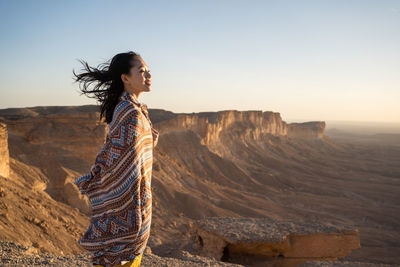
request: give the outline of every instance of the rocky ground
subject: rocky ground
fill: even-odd
[[[30,248],[14,242],[4,241],[0,241],[0,257],[1,259],[0,266],[8,267],[15,266],[61,266],[59,267],[91,266],[90,253],[83,253],[76,255],[56,255],[48,253],[39,254],[31,253]],[[216,261],[210,258],[196,256],[184,251],[180,252],[179,258],[174,258],[160,257],[154,254],[152,254],[150,250],[147,250],[142,260],[141,266],[174,266],[181,267],[204,266],[215,266],[228,267],[243,266],[241,265],[233,264]]]
[[[72,267],[91,266],[90,259],[90,253],[84,253],[76,255],[57,255],[45,253],[41,254],[30,253],[30,248],[13,242],[5,241],[0,241],[0,265],[5,267],[36,266],[49,266]],[[211,258],[196,256],[184,251],[180,252],[179,258],[173,258],[161,257],[153,254],[148,250],[147,251],[142,259],[141,266],[146,267],[157,267],[161,266],[180,267],[212,266],[219,267],[238,267],[242,265],[227,263],[216,261]],[[336,261],[335,262],[325,261],[316,261],[299,264],[298,267],[314,267],[321,266],[328,267],[332,266],[339,267],[348,267],[352,266],[359,267],[384,267],[399,266],[397,265],[377,264],[362,262]]]

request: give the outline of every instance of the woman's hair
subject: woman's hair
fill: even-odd
[[[124,89],[124,85],[121,79],[121,74],[128,74],[130,70],[134,65],[134,60],[141,57],[139,54],[131,51],[124,53],[119,53],[112,58],[110,63],[108,61],[99,65],[98,68],[90,67],[86,61],[79,60],[84,66],[83,71],[87,71],[77,75],[73,69],[74,78],[75,82],[80,82],[79,86],[82,93],[86,95],[90,98],[94,98],[101,103],[100,108],[100,120],[104,117],[107,124],[109,124],[112,120],[114,109],[118,102],[120,96]],[[96,83],[93,90],[88,90],[88,88],[92,83]]]

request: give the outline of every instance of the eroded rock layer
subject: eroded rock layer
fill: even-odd
[[[4,123],[0,122],[0,171],[0,175],[3,176],[8,177],[9,175],[10,168],[9,167],[9,157],[8,140],[8,136],[7,125]]]
[[[230,261],[245,264],[253,263],[257,261],[264,262],[278,261],[284,263],[288,266],[315,259],[334,260],[345,256],[353,250],[361,247],[358,230],[352,227],[346,226],[341,227],[321,224],[316,222],[285,221],[281,221],[269,218],[231,218],[213,217],[197,221],[197,233],[202,255],[212,257],[218,260]]]

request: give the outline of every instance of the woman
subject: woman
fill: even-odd
[[[102,147],[88,173],[76,179],[75,182],[81,193],[88,195],[92,208],[92,214],[89,227],[78,243],[86,250],[93,252],[92,263],[96,266],[139,266],[143,252],[147,244],[150,232],[152,209],[151,181],[153,157],[153,148],[157,145],[159,133],[154,129],[150,120],[146,105],[138,100],[141,93],[151,91],[151,75],[148,67],[139,54],[131,52],[121,53],[114,56],[110,63],[98,68],[89,67],[87,63],[83,63],[87,72],[78,75],[73,71],[77,81],[83,84],[82,93],[87,94],[93,94],[101,103],[100,120],[103,116],[108,126],[106,139]],[[97,83],[93,90],[88,90],[88,84]]]

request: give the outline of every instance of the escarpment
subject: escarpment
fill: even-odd
[[[393,248],[397,243],[399,217],[395,211],[398,204],[398,187],[393,182],[399,171],[397,148],[388,148],[387,153],[373,147],[363,149],[325,138],[325,122],[286,123],[278,112],[244,111],[226,111],[179,114],[159,109],[148,109],[153,124],[160,133],[160,139],[154,153],[152,189],[154,203],[151,238],[148,245],[159,256],[173,255],[175,251],[188,249],[190,253],[197,254],[191,246],[195,243],[192,239],[202,240],[204,253],[215,252],[218,260],[245,262],[255,259],[290,262],[300,260],[344,258],[348,260],[376,260],[378,253],[394,262],[398,254]],[[88,227],[90,210],[88,202],[79,192],[72,181],[89,170],[104,140],[108,125],[99,121],[98,106],[77,106],[73,107],[40,107],[0,110],[0,115],[7,125],[10,163],[10,179],[0,179],[0,213],[3,225],[18,225],[15,231],[0,231],[0,237],[23,241],[36,246],[38,250],[69,251],[78,249],[76,241]],[[233,237],[222,228],[231,222],[222,220],[209,224],[223,227],[212,229],[204,226],[194,235],[195,220],[216,216],[242,218],[274,218],[280,221],[232,221]],[[308,234],[300,231],[301,222],[309,219],[321,223],[327,231],[313,231],[320,229],[313,226]],[[358,244],[358,235],[355,231],[345,232],[333,229],[344,225],[356,225],[360,230],[361,248],[351,252]],[[257,233],[265,232],[261,239],[253,238],[247,242],[247,229]],[[275,235],[279,238],[271,240],[269,235]],[[217,250],[212,250],[213,245],[218,245]],[[319,244],[330,244],[326,248]]]
[[[201,144],[221,158],[228,158],[232,159],[250,147],[256,145],[260,149],[271,142],[271,137],[296,139],[315,139],[319,140],[324,138],[325,122],[286,123],[281,117],[279,112],[265,111],[247,111],[227,110],[216,112],[204,112],[189,114],[180,114],[167,120],[160,121],[155,125],[164,136],[182,131],[189,131],[194,133],[199,139]]]
[[[228,110],[230,111],[208,112],[204,112],[193,114],[185,114],[179,115],[167,121],[160,122],[159,125],[165,132],[181,130],[190,130],[194,131],[200,135],[206,144],[212,143],[221,133],[233,130],[233,128],[238,128],[240,129],[235,129],[239,134],[242,130],[245,137],[255,139],[260,138],[261,135],[267,133],[275,135],[287,135],[287,125],[281,118],[279,113],[272,112],[252,111],[244,111]],[[246,129],[256,130],[250,134]]]
[[[299,123],[292,123],[288,124],[288,136],[290,137],[294,137],[310,139],[320,139],[324,137],[325,133],[325,122],[313,121],[309,122]]]
[[[61,201],[79,209],[86,214],[90,213],[89,203],[86,197],[82,196],[72,183],[74,179],[82,173],[87,172],[104,140],[108,125],[99,121],[99,113],[93,110],[82,107],[37,107],[24,109],[8,109],[0,111],[0,116],[7,122],[7,126],[10,133],[9,140],[14,144],[12,154],[14,158],[39,169],[47,179],[44,186],[41,184],[45,181],[32,179],[27,182],[34,188],[42,188],[57,201]]]
[[[10,172],[9,165],[10,164],[9,159],[8,137],[8,135],[7,124],[0,122],[0,159],[1,157],[0,164],[0,175],[3,176],[8,177]]]
[[[228,111],[210,112],[203,112],[192,114],[179,114],[175,117],[156,123],[157,126],[163,134],[179,131],[185,131],[190,130],[199,136],[201,144],[205,145],[212,151],[222,157],[227,156],[231,152],[225,151],[228,146],[230,150],[234,142],[252,143],[256,142],[267,143],[270,136],[275,136],[306,139],[323,139],[325,130],[325,122],[317,122],[319,121],[300,123],[287,123],[281,119],[280,112],[264,111],[248,111],[226,110]]]
[[[247,180],[246,175],[254,175],[234,166],[228,159],[240,158],[248,154],[259,158],[260,153],[265,153],[265,144],[274,150],[270,137],[308,137],[319,138],[323,136],[323,129],[314,126],[314,122],[300,124],[294,127],[282,120],[280,113],[268,111],[241,111],[231,110],[215,112],[204,112],[189,114],[176,114],[166,111],[149,109],[150,115],[155,126],[161,133],[161,138],[171,138],[170,142],[162,142],[157,149],[163,154],[169,155],[169,161],[173,158],[187,171],[199,177],[203,175],[212,177],[214,172],[221,176],[221,183],[227,186],[233,182],[243,184]],[[38,167],[48,179],[46,190],[53,198],[78,208],[84,213],[88,213],[90,209],[87,200],[82,198],[71,183],[74,178],[88,171],[104,140],[107,130],[107,124],[99,121],[99,113],[96,106],[79,106],[77,107],[50,107],[14,108],[0,111],[0,116],[6,120],[9,130],[12,134],[12,141],[21,145],[19,149],[14,151],[14,157],[28,164]],[[156,158],[154,166],[155,170],[160,166]],[[253,147],[258,150],[255,155]],[[31,158],[27,155],[36,155]],[[217,160],[214,155],[220,156]],[[185,149],[179,149],[183,145]],[[197,154],[198,158],[193,156]]]
[[[260,140],[267,134],[278,136],[284,136],[306,138],[323,138],[325,130],[325,122],[320,122],[316,121],[301,123],[291,123],[287,124],[281,117],[279,112],[265,111],[245,111],[227,110],[229,111],[209,112],[202,112],[194,114],[180,114],[175,117],[168,120],[159,122],[157,125],[162,129],[163,133],[167,133],[171,131],[190,130],[194,131],[201,137],[204,144],[207,145],[219,141],[221,136],[229,132],[240,138],[251,140]]]
[[[28,116],[18,117],[14,116],[12,120],[8,120],[7,123],[9,130],[14,136],[22,138],[31,144],[41,145],[46,144],[46,145],[61,146],[66,150],[79,154],[83,157],[91,158],[92,155],[96,153],[96,146],[101,144],[104,140],[107,127],[105,123],[98,121],[99,112],[93,112],[89,113],[71,113],[49,114],[42,114],[32,117]],[[93,149],[86,150],[88,147]]]

